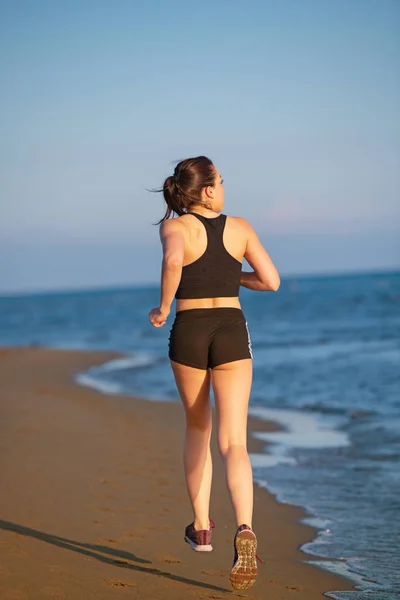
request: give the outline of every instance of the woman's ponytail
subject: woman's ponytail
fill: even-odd
[[[202,192],[205,187],[215,185],[216,171],[214,166],[211,160],[204,156],[191,158],[180,161],[177,165],[172,176],[167,177],[162,188],[154,191],[162,192],[167,206],[164,217],[157,224],[167,219],[174,213],[180,216],[189,212],[192,206],[199,205],[210,208],[202,199]]]
[[[164,198],[167,205],[166,213],[162,220],[162,221],[168,219],[173,212],[180,216],[185,213],[184,206],[184,197],[182,193],[176,180],[175,176],[168,176],[165,181],[162,189]]]

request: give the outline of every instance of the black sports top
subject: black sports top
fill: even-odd
[[[198,259],[182,268],[182,274],[179,286],[175,295],[176,299],[194,299],[220,297],[236,297],[239,293],[242,264],[224,249],[223,236],[226,220],[226,215],[222,214],[215,218],[208,218],[196,213],[188,213],[199,219],[205,227],[207,235],[207,246],[205,251]]]

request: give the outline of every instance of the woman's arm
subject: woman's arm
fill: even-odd
[[[262,245],[258,237],[251,226],[247,222],[243,220],[246,229],[247,239],[246,251],[244,257],[254,270],[253,272],[242,272],[241,279],[241,286],[257,291],[278,291],[280,284],[280,278],[277,270],[268,254]]]
[[[184,237],[182,229],[182,224],[177,222],[177,218],[172,220],[163,221],[160,227],[160,237],[163,249],[163,254],[161,280],[160,307],[152,309],[150,316],[150,320],[153,325],[159,327],[165,324],[167,318],[170,313],[170,308],[175,296],[176,291],[179,285],[181,277],[184,255]]]
[[[241,286],[255,291],[277,291],[279,286],[275,288],[269,287],[264,283],[260,280],[255,272],[248,272],[242,271],[240,283]]]
[[[163,222],[160,227],[160,237],[163,249],[161,285],[160,308],[161,312],[169,314],[171,305],[180,282],[184,257],[184,237],[182,229],[182,224],[178,223],[176,219],[172,219]]]

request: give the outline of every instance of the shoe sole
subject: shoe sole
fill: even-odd
[[[240,590],[245,590],[249,588],[255,583],[257,575],[256,548],[257,550],[257,539],[254,533],[249,530],[243,530],[235,537],[235,546],[237,554],[237,559],[232,568],[230,575],[230,581],[233,588]]]
[[[213,550],[213,548],[211,544],[207,545],[199,545],[192,541],[189,537],[185,536],[184,539],[191,547],[194,551],[201,552],[209,552]]]

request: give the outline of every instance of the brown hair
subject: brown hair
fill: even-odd
[[[174,213],[180,216],[189,211],[193,205],[200,205],[211,210],[211,206],[203,202],[202,197],[202,191],[206,186],[215,186],[216,174],[214,166],[211,160],[204,156],[199,156],[194,158],[190,158],[180,161],[176,166],[173,175],[166,178],[162,188],[154,191],[162,191],[167,207],[164,217],[160,220],[158,224],[167,219]]]

